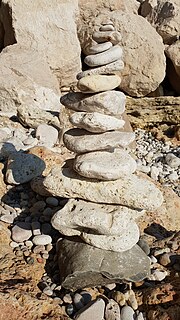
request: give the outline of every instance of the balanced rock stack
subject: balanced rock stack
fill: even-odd
[[[125,110],[125,95],[119,91],[113,91],[120,83],[121,79],[114,72],[123,68],[122,49],[118,44],[121,35],[114,30],[113,24],[109,21],[100,27],[99,31],[94,33],[92,42],[85,49],[87,55],[84,60],[87,65],[94,68],[79,73],[77,86],[81,92],[71,92],[61,98],[61,103],[66,107],[75,111],[70,117],[70,122],[77,127],[64,132],[64,144],[70,150],[76,153],[76,158],[70,161],[62,168],[54,168],[49,176],[44,179],[43,184],[47,191],[57,196],[69,198],[67,204],[55,214],[51,224],[65,236],[78,236],[78,240],[65,240],[59,241],[58,248],[60,271],[63,286],[69,288],[75,288],[122,281],[122,279],[133,281],[139,281],[148,276],[150,267],[149,259],[137,244],[140,234],[135,220],[147,210],[152,211],[161,205],[163,200],[161,193],[152,182],[136,175],[136,162],[130,154],[129,146],[135,139],[135,134],[131,131],[123,131],[126,124],[122,117]],[[32,184],[34,190],[38,191],[38,178]]]

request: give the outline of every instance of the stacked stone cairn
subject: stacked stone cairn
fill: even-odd
[[[71,92],[61,97],[61,103],[66,107],[75,111],[70,117],[70,122],[77,127],[64,132],[64,144],[71,151],[76,152],[76,157],[60,169],[55,167],[49,176],[45,178],[44,185],[48,191],[57,196],[69,198],[65,206],[52,217],[52,225],[62,234],[71,238],[59,241],[58,246],[59,264],[62,283],[64,287],[76,289],[81,287],[98,285],[115,282],[120,282],[124,279],[131,281],[139,281],[148,276],[150,268],[150,261],[142,249],[137,245],[140,235],[139,229],[135,220],[143,214],[145,214],[145,210],[152,211],[162,204],[163,198],[161,193],[154,184],[145,178],[138,177],[136,173],[136,162],[130,154],[130,146],[135,139],[135,135],[132,131],[125,131],[128,123],[122,119],[125,111],[125,96],[123,92],[112,90],[120,85],[121,79],[115,72],[122,70],[124,65],[122,59],[122,48],[118,45],[121,35],[115,29],[111,21],[107,21],[100,26],[99,31],[94,32],[92,41],[84,49],[85,57],[84,61],[91,69],[79,73],[77,87],[82,92]]]

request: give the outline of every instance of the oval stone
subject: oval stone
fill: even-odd
[[[36,245],[46,245],[51,243],[52,241],[52,240],[51,236],[47,235],[36,235],[38,236],[34,236],[32,240],[32,242]]]
[[[121,82],[121,78],[119,76],[115,75],[89,75],[91,76],[84,77],[79,80],[77,84],[78,89],[83,92],[86,93],[93,93],[105,91],[112,90],[119,86]]]
[[[105,51],[101,53],[96,54],[87,56],[85,57],[84,61],[88,66],[93,67],[105,65],[113,62],[121,58],[122,56],[122,50],[120,46],[116,45]]]

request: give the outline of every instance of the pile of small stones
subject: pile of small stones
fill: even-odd
[[[171,145],[171,142],[164,142],[155,138],[151,132],[147,132],[138,128],[135,132],[136,134],[136,149],[135,154],[137,158],[136,163],[137,161],[137,170],[141,171],[149,175],[153,180],[160,182],[164,186],[171,187],[180,197],[180,183],[179,185],[180,177],[180,146],[175,146]]]

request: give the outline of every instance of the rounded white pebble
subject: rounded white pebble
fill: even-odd
[[[36,245],[46,245],[51,243],[52,241],[52,240],[51,236],[47,235],[39,235],[35,236],[32,240],[32,242]]]

